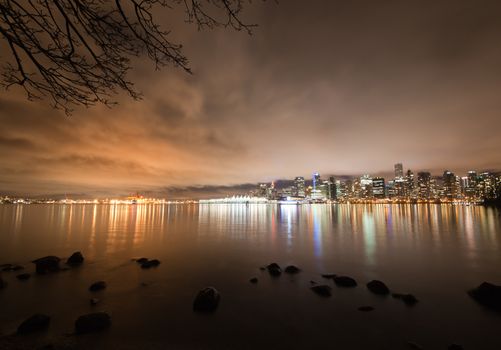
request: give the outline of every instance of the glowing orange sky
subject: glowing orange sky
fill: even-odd
[[[172,67],[156,73],[149,61],[137,61],[131,77],[145,96],[139,103],[119,96],[120,105],[112,109],[99,107],[77,110],[71,118],[49,108],[43,101],[27,102],[20,91],[14,90],[0,94],[0,193],[118,193],[175,186],[236,184],[310,175],[314,171],[339,174],[391,171],[393,163],[400,161],[413,170],[427,169],[438,172],[446,168],[461,172],[470,169],[500,169],[501,89],[501,6],[495,1],[487,1],[481,6],[470,1],[381,2],[301,1],[283,1],[278,3],[257,3],[247,10],[248,19],[260,25],[251,38],[240,32],[223,31],[197,32],[195,28],[165,19],[167,29],[172,22],[173,35],[183,43],[195,74],[191,76]]]

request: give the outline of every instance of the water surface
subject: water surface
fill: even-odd
[[[498,209],[470,206],[430,205],[314,205],[292,206],[258,205],[159,205],[0,205],[0,263],[17,263],[26,266],[27,273],[35,270],[31,260],[46,255],[68,256],[79,249],[87,258],[83,267],[51,275],[35,276],[24,282],[16,280],[14,271],[1,274],[10,285],[0,292],[0,334],[11,334],[21,321],[36,311],[53,316],[49,332],[37,336],[37,341],[50,341],[73,330],[73,322],[80,314],[103,310],[112,314],[113,326],[108,332],[70,339],[71,343],[81,348],[152,349],[237,349],[270,348],[298,349],[324,346],[345,349],[406,349],[409,340],[429,349],[446,349],[450,343],[461,343],[468,349],[501,349],[501,315],[485,309],[469,298],[465,291],[485,281],[501,284],[501,219]],[[214,315],[200,315],[192,313],[192,301],[198,290],[206,286],[215,286],[222,294],[220,306]],[[416,294],[421,303],[410,309],[394,298],[381,298],[370,294],[364,285],[372,279],[382,279],[394,291]],[[270,262],[299,265],[301,274],[274,279],[258,268]],[[319,276],[325,271],[352,276],[360,283],[356,289],[341,289]],[[310,280],[333,285],[333,296],[326,300],[309,291]],[[161,259],[162,263],[157,269],[142,270],[130,258],[142,256]],[[104,291],[92,296],[87,288],[93,281],[106,280],[109,287]],[[356,310],[361,305],[372,305],[376,310],[367,314]],[[100,305],[91,307],[88,299],[95,296],[101,299]],[[247,281],[253,276],[260,278],[256,286]]]

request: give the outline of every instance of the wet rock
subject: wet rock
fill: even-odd
[[[405,304],[409,306],[413,306],[420,301],[414,296],[415,295],[409,294],[393,293],[392,296],[397,299],[402,300]]]
[[[193,304],[193,310],[199,312],[213,312],[217,309],[220,299],[220,295],[218,291],[213,287],[207,287],[198,292]]]
[[[24,274],[20,274],[15,277],[19,280],[28,280],[31,276],[31,274],[27,273],[22,273]]]
[[[80,316],[75,322],[75,331],[77,334],[81,334],[99,331],[105,330],[111,326],[111,317],[107,313],[103,312],[98,312]]]
[[[420,350],[424,349],[422,346],[414,342],[410,341],[408,341],[407,344],[409,348],[417,350]]]
[[[365,312],[369,312],[374,310],[374,307],[370,306],[362,306],[357,309],[360,311]]]
[[[357,282],[352,278],[347,276],[335,276],[334,279],[335,284],[340,287],[355,287],[357,286]]]
[[[267,269],[270,275],[275,276],[280,276],[282,271],[280,267],[277,263],[272,263],[268,265],[267,264]]]
[[[266,267],[261,267],[259,268],[261,271],[265,271],[266,269]]]
[[[0,275],[0,290],[6,288],[7,286],[7,282],[2,279]]]
[[[328,279],[333,279],[338,275],[331,273],[323,273],[325,274],[321,274],[321,277]]]
[[[104,290],[107,286],[106,282],[104,281],[98,281],[94,283],[89,287],[89,291],[95,292],[97,291]]]
[[[80,251],[76,251],[78,252],[75,252],[67,259],[66,264],[72,266],[78,266],[82,264],[84,262],[84,258],[81,252]]]
[[[373,280],[366,284],[367,287],[372,293],[380,295],[388,295],[390,292],[389,288],[381,281],[377,280]]]
[[[452,344],[448,346],[448,350],[464,350],[463,346],[462,346],[458,344]]]
[[[297,266],[291,265],[290,265],[285,268],[284,272],[290,274],[296,274],[300,272],[300,270]]]
[[[18,328],[17,331],[18,334],[26,334],[34,332],[46,330],[49,326],[50,322],[50,317],[46,315],[42,314],[35,314],[21,323]]]
[[[16,271],[23,270],[24,268],[24,266],[19,265],[15,265],[11,267],[11,271]]]
[[[317,294],[324,297],[330,297],[332,288],[330,286],[326,285],[313,285],[313,286],[309,288]]]
[[[152,267],[156,267],[159,266],[160,262],[160,261],[156,259],[151,259],[153,260],[148,260],[144,261],[140,264],[142,269],[148,269]]]
[[[95,298],[91,298],[90,300],[90,304],[93,306],[98,304],[100,301],[99,299]]]
[[[249,282],[254,284],[258,283],[258,278],[254,277],[250,279]]]
[[[148,258],[143,257],[138,259],[135,261],[139,264],[140,264],[144,263],[148,261]]]
[[[18,271],[24,269],[24,267],[20,265],[7,264],[3,264],[5,265],[2,265],[2,271],[7,272],[14,271]]]
[[[51,272],[55,272],[59,271],[59,268],[60,258],[59,258],[55,256],[45,256],[47,257],[40,258],[33,261],[32,261],[36,266],[36,272],[39,274],[45,274]]]
[[[488,308],[496,311],[501,312],[501,286],[495,285],[488,282],[484,282],[476,288],[469,291],[468,294],[476,301],[482,305]]]
[[[312,285],[317,284],[317,282],[313,280],[310,280],[310,284]]]

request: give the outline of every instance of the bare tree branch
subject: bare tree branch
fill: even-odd
[[[90,106],[100,103],[113,106],[112,96],[121,90],[136,100],[141,96],[135,89],[133,83],[126,78],[131,67],[130,58],[146,55],[152,61],[157,69],[169,65],[181,68],[191,74],[188,60],[182,51],[182,46],[169,38],[169,32],[161,29],[153,15],[157,8],[173,9],[179,6],[185,11],[187,22],[197,25],[199,30],[223,27],[245,31],[250,34],[254,25],[245,23],[239,18],[244,6],[249,0],[23,0],[0,0],[0,36],[6,43],[8,57],[2,56],[0,75],[0,84],[6,88],[17,85],[23,88],[28,99],[49,98],[54,108],[63,109],[68,115],[72,110],[72,106]]]

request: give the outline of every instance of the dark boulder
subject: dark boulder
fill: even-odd
[[[360,311],[365,312],[369,312],[374,310],[374,307],[370,306],[362,306],[357,309]]]
[[[207,287],[198,292],[193,304],[193,310],[197,312],[213,312],[217,309],[220,299],[220,295],[218,291],[213,287]]]
[[[268,273],[271,275],[276,277],[281,275],[282,274],[282,270],[278,264],[276,263],[272,263],[265,267],[268,269]]]
[[[27,273],[22,273],[24,274],[20,274],[15,277],[19,280],[28,280],[31,276],[31,274]]]
[[[261,267],[259,268],[261,271],[265,271],[266,269],[266,267]]]
[[[392,293],[393,298],[395,298],[401,300],[408,306],[413,306],[420,301],[413,295],[411,294]]]
[[[142,269],[148,269],[152,267],[157,267],[160,263],[160,261],[156,259],[151,259],[153,260],[147,260],[140,264]]]
[[[335,276],[334,279],[335,284],[340,287],[355,287],[357,286],[357,282],[352,278],[347,276]]]
[[[490,309],[501,312],[501,286],[495,285],[488,282],[484,282],[476,288],[469,291],[468,294],[476,301],[482,305]]]
[[[381,281],[377,280],[372,280],[371,282],[367,283],[367,287],[372,293],[380,295],[388,295],[390,292],[389,288]]]
[[[89,291],[95,292],[97,291],[104,290],[107,286],[106,282],[104,281],[98,281],[94,283],[89,287]]]
[[[331,273],[323,273],[325,274],[321,274],[321,277],[328,279],[333,279],[338,275]]]
[[[291,265],[290,265],[285,268],[284,272],[290,274],[296,274],[300,272],[300,270],[297,266]]]
[[[324,297],[330,297],[331,295],[331,287],[327,285],[313,285],[313,286],[309,288],[317,294]]]
[[[90,300],[90,304],[93,306],[98,304],[100,301],[99,299],[95,298],[91,298]]]
[[[7,264],[3,264],[5,265],[2,265],[2,271],[7,272],[14,271],[18,271],[24,269],[24,267],[20,265]]]
[[[142,264],[148,261],[148,258],[143,257],[138,259],[135,261],[139,264]]]
[[[111,326],[111,317],[107,313],[103,312],[98,312],[80,316],[75,322],[75,331],[77,334],[81,334],[99,331],[105,330]]]
[[[249,282],[254,284],[258,283],[258,278],[254,277],[250,279]]]
[[[84,261],[84,258],[81,252],[79,251],[77,252],[75,252],[67,259],[66,264],[72,266],[77,266],[81,265]]]
[[[462,346],[458,344],[452,344],[448,346],[448,350],[464,350],[463,346]]]
[[[55,272],[59,271],[60,267],[59,269],[60,258],[59,258],[55,256],[45,256],[47,257],[40,258],[33,261],[32,261],[36,266],[36,272],[39,274],[45,274],[49,272]]]
[[[17,331],[18,334],[25,334],[40,331],[46,330],[49,326],[50,322],[50,317],[46,315],[40,314],[35,314],[21,323],[18,328]]]

